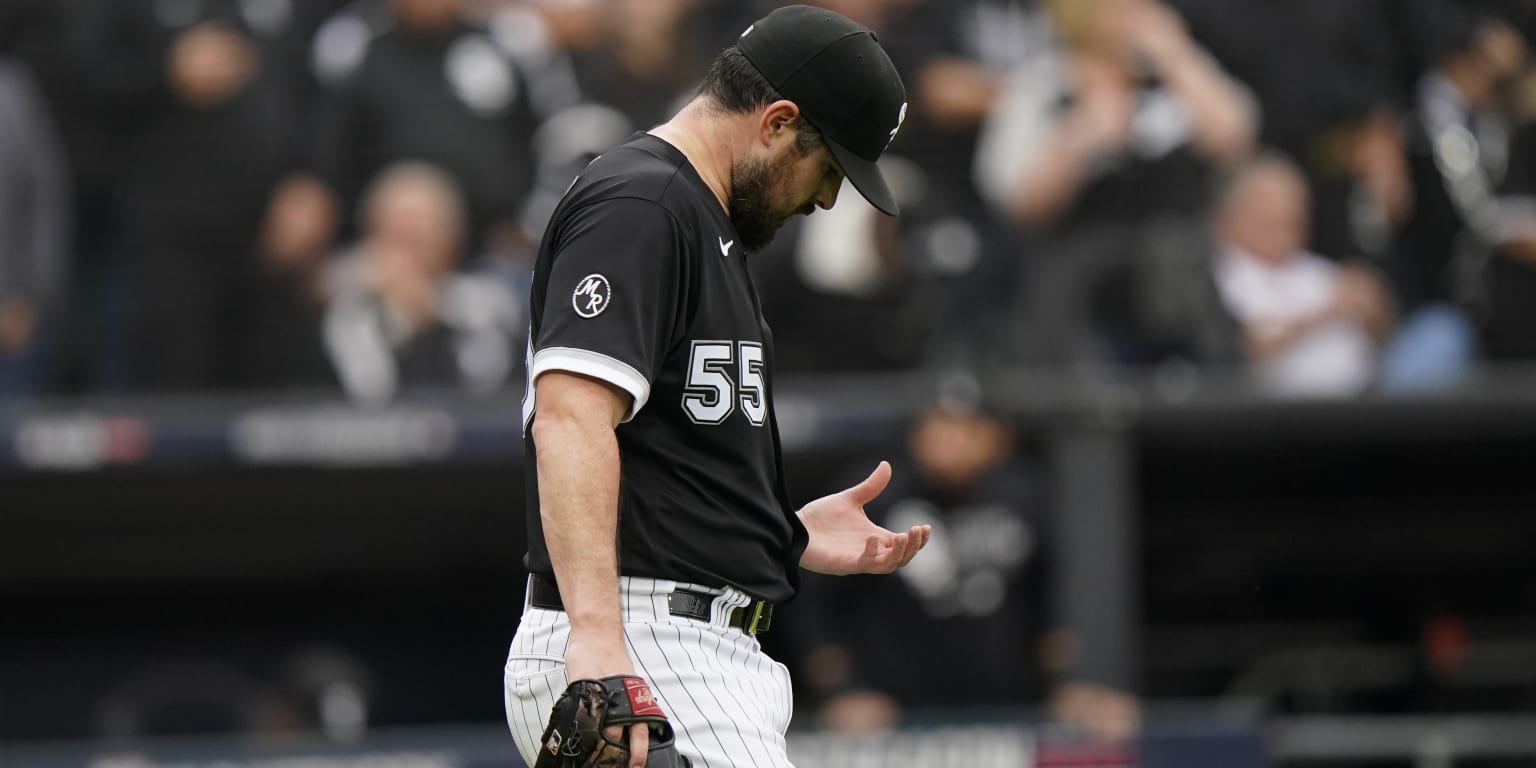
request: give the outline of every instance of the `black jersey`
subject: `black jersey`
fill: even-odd
[[[772,343],[735,231],[716,197],[681,152],[658,137],[641,134],[595,160],[567,192],[550,221],[539,250],[532,284],[529,380],[555,369],[599,378],[630,393],[634,402],[616,431],[621,457],[619,555],[620,573],[715,586],[734,586],[757,598],[781,602],[793,596],[798,584],[798,563],[808,537],[784,491],[777,431],[770,400]],[[525,563],[531,572],[553,574],[539,514],[535,448],[530,427],[537,408],[531,386],[523,407],[527,452],[529,553]]]

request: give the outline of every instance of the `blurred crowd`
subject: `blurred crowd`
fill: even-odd
[[[904,74],[912,109],[883,162],[904,213],[887,219],[849,193],[835,209],[793,222],[753,261],[786,373],[1024,366],[1104,374],[1167,365],[1245,372],[1277,394],[1334,396],[1447,387],[1480,363],[1536,358],[1536,0],[821,0],[875,30]],[[596,154],[665,119],[689,97],[711,56],[775,3],[754,0],[7,0],[0,4],[0,396],[292,389],[334,391],[367,403],[438,391],[520,391],[530,262],[545,221],[574,176]],[[912,424],[906,473],[871,513],[895,526],[934,524],[932,553],[878,587],[858,580],[812,589],[792,644],[824,724],[853,731],[889,726],[906,706],[984,704],[1054,690],[1056,713],[1109,735],[1135,730],[1136,703],[1108,689],[1065,679],[1073,641],[1055,629],[1042,587],[1047,522],[1039,488],[1007,425],[980,409],[974,393],[946,391]],[[977,668],[913,668],[905,642],[952,647],[924,655]],[[887,638],[893,612],[909,637]],[[847,621],[863,605],[881,616]]]
[[[1528,59],[1536,2],[1511,0],[823,0],[876,30],[903,72],[913,108],[885,161],[906,215],[889,221],[850,194],[836,210],[797,222],[754,260],[788,372],[1011,365],[1108,372],[1174,363],[1248,372],[1275,392],[1330,395],[1443,387],[1480,362],[1536,356],[1536,77]],[[373,402],[420,390],[519,389],[530,255],[556,199],[591,156],[664,119],[689,95],[710,56],[774,2],[699,0],[7,0],[0,17],[0,396],[294,388],[332,390]]]

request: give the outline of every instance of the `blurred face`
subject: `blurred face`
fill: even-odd
[[[1518,32],[1502,23],[1489,23],[1479,30],[1473,46],[1472,57],[1483,73],[1485,85],[1480,93],[1468,94],[1473,102],[1481,104],[1492,100],[1497,91],[1511,83],[1519,73],[1527,56],[1524,43]]]
[[[866,26],[878,27],[886,11],[893,6],[901,4],[898,0],[820,0],[814,4],[846,16]]]
[[[625,27],[638,27],[653,30],[665,30],[676,26],[685,15],[697,4],[696,0],[611,0],[605,9],[616,26]]]
[[[461,235],[457,217],[449,204],[432,190],[420,187],[404,186],[390,191],[381,202],[370,223],[370,252],[384,258],[408,261],[415,268],[434,275],[445,274],[452,269]]]
[[[219,23],[205,22],[186,30],[173,42],[168,61],[170,84],[174,93],[185,103],[199,109],[215,107],[235,97],[256,75],[260,65],[260,53],[248,37]]]
[[[968,485],[1007,456],[1010,449],[1010,434],[1004,425],[983,415],[957,412],[936,406],[925,413],[910,438],[911,449],[924,475],[940,486],[954,488]]]
[[[1287,261],[1306,247],[1309,228],[1309,193],[1301,176],[1286,165],[1270,163],[1250,169],[1231,192],[1223,218],[1222,235],[1227,242],[1267,262],[1276,263]]]
[[[395,11],[403,22],[408,26],[416,28],[440,28],[449,26],[462,19],[462,0],[394,0]]]
[[[1097,0],[1094,4],[1088,20],[1088,44],[1106,54],[1123,55],[1135,49],[1136,35],[1135,22],[1142,6],[1146,5],[1146,0]]]
[[[778,140],[763,154],[746,156],[734,166],[731,179],[730,217],[745,250],[756,251],[767,245],[777,231],[795,214],[808,215],[818,207],[829,209],[834,205],[844,177],[827,147],[823,145],[807,153],[802,153],[791,130],[785,140]]]
[[[1148,0],[1051,0],[1050,9],[1053,21],[1066,40],[1075,48],[1094,51],[1117,58],[1134,49],[1136,31],[1135,24],[1141,9]]]

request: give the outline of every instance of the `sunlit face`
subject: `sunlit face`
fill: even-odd
[[[786,141],[778,143],[767,157],[748,157],[739,162],[733,170],[730,201],[730,217],[744,248],[755,252],[768,244],[776,232],[796,214],[808,215],[818,208],[829,209],[835,204],[844,175],[825,145],[803,155],[794,145],[793,136]]]

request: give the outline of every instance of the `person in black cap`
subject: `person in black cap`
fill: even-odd
[[[696,768],[789,766],[784,737],[791,708],[788,672],[763,653],[755,634],[768,628],[774,606],[795,596],[801,568],[828,574],[888,573],[909,562],[929,539],[926,525],[895,532],[877,527],[862,510],[891,479],[886,461],[859,485],[795,509],[786,490],[772,399],[773,343],[745,262],[792,216],[833,206],[845,175],[874,206],[893,216],[898,209],[876,162],[898,130],[906,111],[906,91],[871,31],[827,10],[791,5],[760,19],[714,61],[695,98],[669,121],[598,157],[572,185],[549,222],[535,263],[524,421],[528,473],[529,594],[504,672],[508,722],[523,758],[533,765],[552,706],[569,681],[624,675],[644,677],[672,727],[678,752]],[[630,746],[629,766],[644,766],[652,730],[636,727],[608,734]]]

